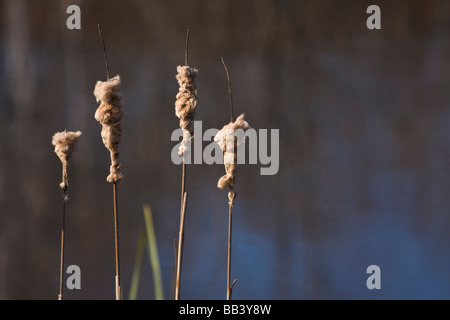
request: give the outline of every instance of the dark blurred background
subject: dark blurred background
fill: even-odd
[[[435,0],[367,1],[363,0],[233,1],[205,0],[201,1],[5,0],[0,2],[0,299],[56,299],[58,291],[61,211],[61,164],[51,145],[52,134],[65,129],[83,131],[69,168],[70,200],[67,207],[66,263],[81,266],[82,290],[65,290],[66,299],[114,299],[114,233],[111,185],[105,181],[109,168],[109,155],[100,138],[101,125],[93,118],[97,105],[92,93],[97,80],[106,80],[103,56],[96,25],[100,22],[108,52],[111,75],[121,74],[126,102],[125,134],[120,148],[124,180],[119,186],[121,270],[124,296],[128,295],[139,233],[144,229],[143,204],[152,205],[166,299],[171,299],[174,269],[173,239],[178,235],[181,169],[170,161],[172,131],[179,126],[173,110],[177,91],[176,66],[184,63],[184,43],[187,26],[191,26],[189,65],[199,67],[197,120],[203,120],[203,128],[220,128],[229,121],[227,82],[219,57],[224,56],[232,77],[235,114],[244,112],[252,128],[280,129],[280,170],[276,176],[260,176],[259,165],[239,165],[236,183],[237,198],[233,218],[233,278],[238,278],[232,297],[236,299],[450,299],[450,215],[450,176],[448,166],[450,155],[450,41],[450,2]],[[181,289],[181,299],[222,299],[226,298],[227,194],[215,186],[224,169],[222,165],[190,165],[187,169],[188,201]],[[145,255],[138,298],[154,299],[151,267]],[[73,3],[81,7],[82,30],[66,29],[66,8]],[[382,30],[366,29],[367,7],[373,3],[381,7]],[[366,268],[373,263],[381,267],[381,290],[366,289]]]

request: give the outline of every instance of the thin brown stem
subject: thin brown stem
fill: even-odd
[[[232,209],[234,204],[234,200],[235,194],[232,188],[230,188],[229,195],[229,210],[228,233],[228,243],[227,266],[227,300],[231,300],[233,286],[234,286],[237,280],[236,278],[231,285],[231,255],[232,233]],[[233,122],[233,103],[232,94],[231,81],[228,69],[224,60],[221,56],[221,60],[225,70],[227,78],[228,89],[229,93],[230,117],[231,122]],[[235,158],[234,161],[236,162],[236,151],[237,142],[235,138],[234,149]]]
[[[120,271],[119,248],[119,233],[118,216],[118,212],[117,189],[117,184],[118,183],[114,182],[113,187],[114,209],[114,215],[115,237],[115,255],[116,269],[115,286],[116,300],[121,300]]]
[[[183,203],[181,211],[180,220],[179,236],[178,243],[177,258],[176,260],[177,264],[176,273],[175,294],[175,300],[179,300],[180,294],[180,289],[181,269],[182,255],[183,251],[184,235],[184,229],[185,213],[187,198],[187,194],[185,191],[183,199]]]
[[[184,225],[186,205],[187,195],[185,191],[186,171],[186,164],[183,155],[182,170],[181,195],[180,217],[179,236],[177,243],[177,248],[175,254],[176,275],[175,282],[175,292],[174,296],[175,300],[179,300],[180,294],[181,265],[183,245],[184,231]]]
[[[229,200],[229,211],[228,232],[228,245],[227,266],[227,300],[231,300],[233,286],[234,286],[237,280],[238,279],[234,279],[233,283],[231,284],[231,255],[232,233],[232,210],[234,203],[234,195],[233,198]],[[234,193],[232,188],[230,192]]]
[[[228,232],[228,249],[227,270],[227,300],[231,300],[231,288],[230,284],[231,278],[231,244],[232,224],[232,205],[230,202],[229,207],[229,211]]]
[[[104,41],[102,35],[101,29],[100,28],[100,24],[98,24],[98,31],[99,35],[103,48],[105,64],[107,78],[108,82],[110,78],[109,73],[109,67],[108,62],[107,53]]]
[[[175,254],[176,275],[175,282],[175,300],[179,300],[180,285],[181,269],[181,260],[182,256],[180,250],[182,250],[182,243],[183,245],[182,237],[184,233],[184,222],[186,198],[187,194],[185,191],[186,171],[186,164],[183,156],[182,169],[181,195],[180,214],[179,240],[178,238],[177,243],[177,250]]]
[[[188,50],[189,42],[190,32],[190,28],[188,25],[187,33],[186,33],[185,50],[185,66],[188,66]]]
[[[175,299],[176,278],[177,274],[178,262],[178,239],[173,239],[174,243],[174,250],[175,266],[172,281],[172,299]]]
[[[184,198],[185,190],[186,170],[186,165],[184,156],[183,155],[182,168],[182,173],[181,192],[181,198],[180,211],[180,215],[183,208]],[[186,35],[185,50],[185,64],[187,67],[188,63],[188,48],[189,44],[190,28],[188,27]]]
[[[182,169],[182,173],[181,190],[181,199],[180,210],[180,214],[183,209],[184,197],[185,191],[186,173],[186,165],[185,160],[183,155]]]
[[[118,215],[118,211],[117,188],[117,182],[113,182],[113,194],[114,216],[115,238],[115,274],[116,272],[115,279],[115,294],[116,300],[121,300],[121,291],[120,270],[119,247],[119,234]],[[104,55],[105,65],[107,80],[110,81],[109,67],[107,53],[100,26],[98,23],[98,31],[100,39],[102,44]]]
[[[187,195],[185,191],[186,175],[186,163],[183,155],[182,164],[182,170],[181,193],[180,216],[180,223],[178,244],[178,248],[175,253],[176,276],[175,283],[175,292],[174,296],[175,300],[179,300],[180,294],[180,285],[182,258],[183,243],[184,233],[184,224],[186,207]],[[188,51],[189,47],[190,27],[188,27],[186,32],[185,51],[185,65],[188,66]]]
[[[67,193],[67,189],[65,186],[63,189],[63,202],[62,217],[61,238],[60,262],[60,276],[59,291],[58,300],[63,300],[63,286],[64,264],[64,255],[65,233],[65,213],[66,209]]]
[[[233,122],[233,102],[232,95],[231,82],[228,69],[222,56],[221,59],[221,60],[225,69],[227,78],[228,88],[229,94],[230,112],[231,118],[231,122]]]

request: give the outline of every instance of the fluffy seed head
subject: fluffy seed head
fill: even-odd
[[[67,168],[69,164],[70,159],[75,147],[77,139],[81,136],[82,132],[79,131],[75,132],[65,130],[62,132],[58,132],[53,135],[52,139],[52,143],[55,147],[55,152],[60,159],[63,165],[63,180],[60,185],[61,189],[65,189],[68,187]]]
[[[124,107],[123,98],[120,89],[121,80],[119,75],[104,82],[98,81],[95,87],[94,94],[100,105],[95,113],[95,119],[102,124],[102,128],[101,135],[103,143],[110,152],[111,162],[110,173],[106,180],[111,183],[120,182],[123,177],[122,173],[119,171],[120,167],[120,163],[118,162],[119,154],[118,148],[122,138],[122,119],[124,115]]]
[[[196,68],[192,68],[188,66],[178,66],[177,71],[178,73],[176,77],[179,85],[179,91],[176,96],[175,109],[175,114],[180,120],[180,126],[183,130],[183,139],[180,145],[179,154],[181,157],[187,149],[187,144],[191,138],[193,131],[193,121],[195,112],[195,108],[197,104],[197,90],[195,80],[198,71]]]
[[[224,153],[224,162],[226,174],[219,179],[218,184],[218,188],[223,189],[227,186],[231,189],[233,189],[234,185],[235,174],[237,158],[236,147],[244,142],[244,136],[239,139],[235,137],[234,132],[239,129],[246,130],[250,128],[249,124],[244,119],[244,114],[241,114],[236,120],[235,122],[231,122],[223,127],[216,135],[214,139],[218,144]]]

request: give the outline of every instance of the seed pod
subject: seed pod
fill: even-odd
[[[95,113],[95,119],[102,124],[101,136],[104,144],[110,152],[111,161],[110,172],[107,178],[108,182],[113,183],[120,182],[124,176],[120,171],[120,163],[118,162],[119,154],[118,148],[122,138],[122,119],[124,115],[124,107],[123,98],[120,89],[121,80],[119,75],[104,82],[98,81],[95,87],[94,94],[100,105]]]
[[[180,120],[180,127],[183,131],[183,139],[181,142],[179,149],[179,156],[182,156],[187,149],[188,144],[193,134],[193,122],[196,104],[197,104],[197,90],[195,80],[198,71],[196,68],[192,68],[188,66],[178,66],[177,71],[178,73],[176,77],[179,85],[179,91],[176,96],[175,109],[175,114]]]
[[[62,132],[58,132],[53,135],[52,139],[52,143],[55,147],[55,152],[61,160],[63,167],[62,181],[60,185],[60,189],[68,189],[68,183],[67,168],[69,164],[70,159],[76,144],[77,139],[81,136],[82,132],[79,131],[75,132],[65,130]]]
[[[236,148],[244,142],[244,137],[236,137],[234,133],[239,129],[246,130],[250,128],[249,124],[244,120],[244,114],[241,114],[236,120],[235,122],[231,122],[223,127],[216,135],[214,139],[218,144],[224,153],[224,162],[226,174],[219,179],[218,184],[218,188],[223,189],[227,186],[231,189],[233,188],[234,184],[235,173],[237,160],[237,153]]]

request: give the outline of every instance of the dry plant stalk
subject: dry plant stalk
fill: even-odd
[[[63,285],[64,263],[64,254],[65,232],[65,211],[66,203],[68,199],[68,185],[69,187],[67,168],[68,168],[70,159],[75,147],[77,139],[83,134],[79,131],[75,132],[68,131],[66,130],[64,131],[55,133],[52,138],[52,143],[55,148],[55,152],[58,156],[62,163],[62,181],[59,186],[63,191],[63,201],[62,218],[61,239],[60,262],[60,278],[58,300],[63,300]]]
[[[249,127],[249,125],[244,119],[244,114],[241,114],[236,120],[235,122],[231,122],[223,127],[215,136],[214,141],[217,142],[224,154],[224,163],[226,174],[219,179],[217,187],[221,189],[229,188],[228,196],[229,216],[228,227],[228,231],[227,280],[227,300],[231,300],[232,288],[237,280],[235,279],[232,284],[230,284],[231,278],[231,245],[232,223],[232,211],[236,194],[234,191],[234,187],[237,159],[237,147],[244,142],[243,137],[239,139],[235,137],[234,132],[239,129],[246,131]]]
[[[115,263],[116,267],[115,284],[115,292],[116,300],[121,300],[120,262],[119,253],[119,231],[118,216],[117,183],[123,179],[123,175],[120,171],[120,163],[118,162],[119,154],[118,148],[122,137],[122,119],[124,115],[124,107],[123,98],[120,89],[121,80],[119,75],[112,78],[109,77],[109,68],[105,44],[101,32],[100,25],[98,25],[98,30],[104,53],[107,81],[98,81],[95,87],[94,94],[100,105],[95,113],[95,119],[102,124],[101,136],[104,144],[109,151],[111,160],[110,173],[107,178],[108,182],[113,183],[113,196],[114,216],[115,238]]]
[[[198,101],[197,94],[197,89],[195,81],[198,71],[197,69],[188,66],[188,46],[189,42],[190,28],[188,27],[186,35],[185,50],[185,66],[177,66],[177,73],[176,78],[179,85],[179,91],[176,96],[175,109],[175,115],[180,119],[179,124],[183,132],[183,138],[180,144],[178,156],[182,157],[182,171],[181,194],[180,217],[179,239],[178,239],[175,265],[176,269],[175,292],[174,296],[175,300],[179,300],[180,292],[181,264],[183,247],[184,233],[184,221],[185,217],[187,192],[185,192],[186,170],[186,165],[184,156],[190,145],[191,140],[193,137],[193,125],[195,110]]]
[[[231,119],[230,123],[224,126],[215,136],[214,140],[219,146],[223,152],[224,156],[224,163],[226,174],[219,179],[217,187],[221,189],[228,187],[229,190],[228,195],[229,219],[228,224],[228,241],[227,264],[227,300],[231,300],[232,290],[237,280],[236,278],[231,285],[231,266],[232,212],[236,195],[234,188],[235,176],[237,160],[237,147],[241,144],[245,142],[245,136],[235,136],[235,131],[240,130],[244,131],[250,128],[249,124],[244,119],[244,114],[241,114],[233,123],[233,102],[232,97],[231,82],[227,66],[222,57],[222,62],[226,72],[227,77],[230,102],[230,109]]]

